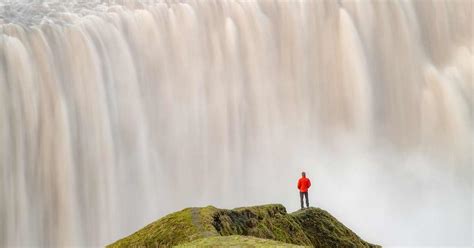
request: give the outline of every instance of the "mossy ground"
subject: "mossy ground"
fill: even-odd
[[[148,225],[142,229],[127,237],[118,241],[108,247],[170,247],[180,243],[190,241],[201,237],[198,228],[192,223],[192,208],[188,208],[163,217],[159,220]]]
[[[259,206],[238,208],[232,210],[220,209],[210,206],[202,208],[188,208],[166,216],[129,236],[110,245],[107,247],[170,247],[178,245],[207,244],[211,247],[218,247],[219,242],[231,244],[241,241],[244,243],[237,245],[241,247],[256,247],[254,246],[242,246],[246,243],[250,245],[258,245],[261,240],[250,238],[253,237],[285,243],[305,246],[324,247],[378,247],[364,241],[327,212],[318,208],[312,208],[298,211],[289,215],[281,204],[272,204]],[[243,236],[249,237],[246,240]]]
[[[219,247],[232,247],[251,248],[255,247],[262,248],[271,248],[275,247],[288,248],[302,248],[306,246],[295,245],[272,240],[253,237],[249,236],[232,235],[230,236],[217,236],[206,238],[199,239],[191,242],[176,246],[177,248],[198,247],[216,248]]]
[[[308,238],[310,239],[313,246],[318,247],[379,247],[368,243],[363,240],[326,211],[318,208],[310,208],[308,209],[300,210],[290,214],[303,228],[303,230]]]
[[[286,213],[286,209],[281,205],[277,204],[260,206],[239,208],[232,210],[218,210],[214,215],[213,225],[221,236],[232,235],[240,235],[251,236],[279,241],[287,243],[302,245],[311,245],[311,240],[307,237],[299,224]]]

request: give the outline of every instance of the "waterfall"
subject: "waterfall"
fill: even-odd
[[[293,211],[299,204],[295,184],[300,171],[305,170],[314,183],[310,197],[311,204],[325,208],[369,241],[386,245],[471,245],[474,235],[472,150],[474,138],[474,73],[473,4],[470,0],[448,1],[277,1],[190,0],[148,1],[0,1],[0,247],[31,246],[57,247],[105,245],[134,231],[167,213],[191,206],[213,205],[230,208],[247,204],[281,202]]]

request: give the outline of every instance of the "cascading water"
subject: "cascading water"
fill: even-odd
[[[470,0],[438,1],[196,1],[2,1],[0,5],[0,246],[64,246],[105,245],[168,213],[185,207],[210,204],[227,207],[274,202],[284,203],[291,212],[299,206],[295,182],[301,170],[306,170],[314,185],[310,195],[311,204],[325,208],[369,241],[386,245],[471,245],[474,234],[472,165],[474,84],[473,77],[473,4]]]

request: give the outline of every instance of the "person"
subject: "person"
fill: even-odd
[[[300,192],[300,196],[301,208],[302,210],[304,208],[303,199],[304,196],[306,200],[306,204],[307,208],[309,208],[308,189],[310,188],[311,184],[310,180],[306,177],[306,173],[304,172],[302,172],[302,176],[298,181],[297,188],[298,188]]]

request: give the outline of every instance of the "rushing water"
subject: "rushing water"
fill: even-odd
[[[306,170],[314,185],[310,194],[312,204],[328,210],[368,241],[389,245],[471,245],[473,237],[472,145],[474,137],[473,102],[473,4],[470,0],[434,1],[217,1],[12,1],[2,0],[0,4],[0,246],[62,246],[105,245],[168,213],[189,206],[214,204],[222,208],[281,201],[293,212],[299,205],[295,184],[301,170]]]

